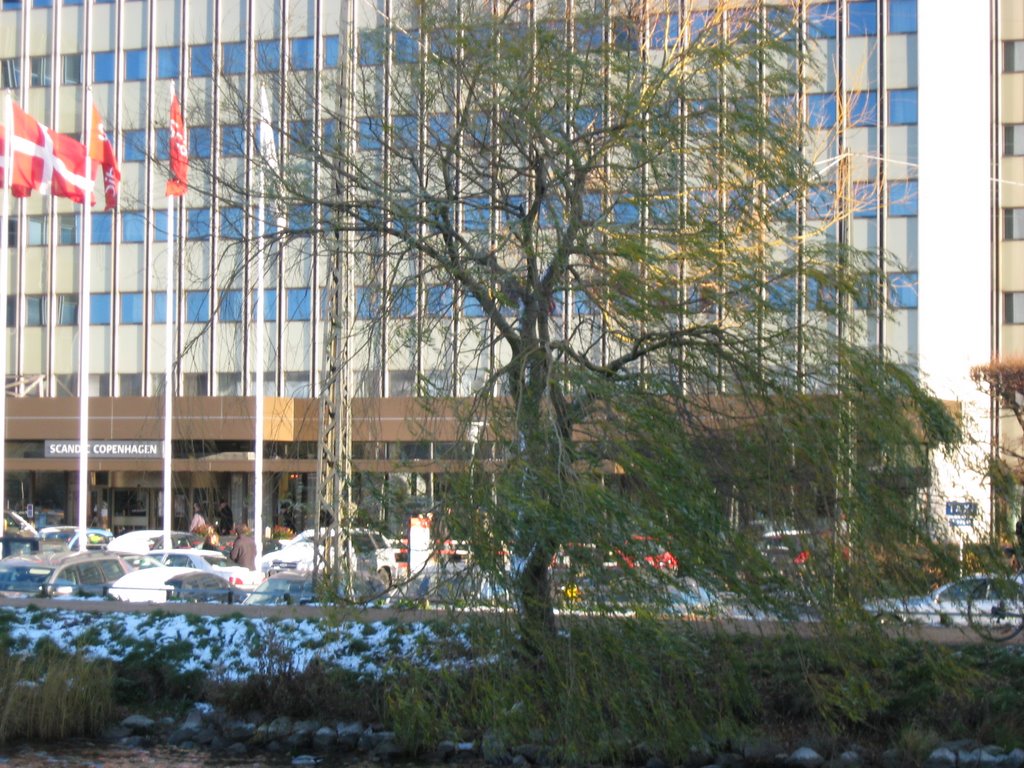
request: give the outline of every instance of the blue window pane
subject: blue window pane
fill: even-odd
[[[586,293],[580,290],[574,291],[574,301],[573,305],[575,314],[579,316],[583,316],[592,315],[597,313],[597,306]]]
[[[917,0],[890,0],[889,9],[889,33],[917,33]]]
[[[309,321],[311,314],[310,304],[311,302],[311,293],[309,288],[294,288],[287,290],[286,297],[286,304],[287,320],[292,321]]]
[[[892,217],[918,216],[918,182],[915,180],[891,181],[888,187],[889,196],[888,207],[888,214]]]
[[[315,49],[314,40],[311,36],[302,38],[295,38],[290,41],[290,65],[292,70],[309,70],[313,69],[315,58]]]
[[[125,51],[125,80],[145,80],[145,73],[149,70],[146,66],[146,52],[145,48],[136,48],[134,49]]]
[[[205,291],[188,291],[186,294],[186,301],[185,318],[186,322],[195,323],[204,323],[209,321],[210,315],[210,302],[209,293]]]
[[[275,72],[280,69],[281,51],[280,41],[276,40],[262,40],[257,42],[256,47],[256,67],[258,72]]]
[[[209,238],[211,230],[210,227],[210,209],[206,208],[191,208],[186,211],[186,238],[192,240],[200,240]]]
[[[158,160],[165,161],[169,160],[170,138],[170,132],[168,128],[158,128],[155,133],[155,155]]]
[[[219,302],[218,317],[223,322],[241,322],[243,311],[243,299],[241,290],[232,289],[230,290],[221,290],[219,296]]]
[[[785,7],[777,7],[774,6],[766,8],[766,21],[768,30],[775,38],[787,41],[792,41],[796,39],[797,31],[795,15],[793,9]]]
[[[636,204],[631,202],[617,202],[613,207],[613,219],[616,224],[622,226],[631,226],[639,223],[639,210]]]
[[[111,297],[110,293],[94,293],[90,295],[90,324],[105,326],[110,325],[111,321]]]
[[[854,0],[848,4],[848,35],[853,36],[874,36],[877,32],[877,9],[875,0]]]
[[[146,158],[146,132],[143,130],[128,130],[123,132],[123,162],[143,162]]]
[[[383,60],[383,44],[382,33],[379,29],[360,31],[358,39],[358,62],[360,66],[376,66],[381,64]]]
[[[837,35],[837,11],[835,2],[823,2],[810,5],[807,12],[807,33],[810,38],[823,39],[834,39]]]
[[[550,198],[541,204],[538,223],[541,228],[553,228],[559,226],[563,220],[563,208],[561,200],[554,198]]]
[[[807,96],[808,125],[813,128],[826,129],[834,127],[836,120],[836,99],[835,94],[811,94]]]
[[[452,115],[448,114],[437,114],[431,116],[428,120],[428,132],[427,143],[434,146],[447,144],[452,137],[454,122]]]
[[[178,47],[161,47],[157,49],[157,77],[161,79],[176,78],[180,75],[180,52]]]
[[[918,275],[915,271],[907,273],[896,273],[888,275],[888,296],[889,306],[893,309],[909,309],[918,307]]]
[[[288,211],[288,226],[290,230],[298,232],[307,231],[311,230],[313,225],[312,218],[312,207],[307,204],[291,206]]]
[[[154,233],[153,232],[154,239],[160,242],[166,242],[168,239],[168,218],[166,209],[154,209],[153,213]]]
[[[392,294],[390,313],[393,318],[406,318],[414,316],[416,309],[416,298],[417,294],[415,285],[403,285],[396,288]]]
[[[603,28],[598,24],[585,24],[577,23],[575,29],[575,40],[578,51],[590,51],[599,50],[603,42]]]
[[[166,293],[163,289],[158,292],[153,294],[153,323],[160,324],[166,323],[167,319],[167,310]],[[176,298],[172,292],[172,304],[174,304],[174,320],[177,321],[177,313]]]
[[[463,315],[468,318],[482,318],[486,315],[477,297],[467,293],[463,300]]]
[[[83,0],[63,0],[63,6],[79,6],[83,5]],[[16,6],[20,7],[21,3],[17,1]]]
[[[376,287],[370,286],[356,286],[356,319],[369,320],[377,316],[380,305],[380,292]]]
[[[140,243],[144,242],[146,233],[146,224],[144,212],[138,211],[130,211],[124,213],[122,217],[122,242],[129,243]]]
[[[358,119],[357,123],[358,129],[358,145],[359,149],[367,151],[375,151],[380,149],[382,136],[382,122],[380,118],[363,117]]]
[[[113,51],[95,52],[93,63],[94,65],[93,78],[94,83],[110,83],[114,82],[115,76],[115,55]]]
[[[788,311],[795,308],[797,295],[795,279],[791,277],[787,278],[781,278],[768,283],[766,293],[766,300],[769,307],[778,311]]]
[[[398,145],[404,148],[415,148],[418,143],[418,130],[419,122],[415,116],[407,115],[399,115],[394,118],[394,128],[395,140]]]
[[[655,17],[651,31],[650,46],[655,49],[670,48],[678,44],[679,34],[679,17],[677,13],[659,13]]]
[[[889,90],[889,124],[894,125],[909,125],[918,123],[918,93],[916,89]]]
[[[835,191],[830,187],[816,187],[808,190],[807,201],[807,218],[817,220],[825,220],[829,219],[834,215],[835,199]]]
[[[213,74],[213,48],[211,44],[191,45],[190,52],[190,69],[192,77],[211,77]]]
[[[487,198],[480,197],[468,199],[464,205],[463,222],[465,230],[472,231],[486,231],[490,221],[490,204]]]
[[[232,42],[222,44],[222,67],[224,74],[233,75],[243,74],[246,69],[246,48],[244,43],[240,42]]]
[[[395,32],[394,53],[395,61],[402,63],[415,63],[419,58],[420,48],[418,30],[404,31],[406,30],[399,30]]]
[[[244,127],[240,125],[226,125],[222,127],[221,142],[221,152],[226,157],[240,157],[244,155],[246,144],[246,139]]]
[[[32,7],[37,8],[51,8],[53,5],[53,0],[33,0]],[[6,4],[2,7],[6,8],[8,6]]]
[[[850,92],[849,97],[848,119],[849,125],[865,127],[877,126],[878,118],[877,91],[872,91]]]
[[[877,216],[878,202],[878,193],[877,188],[874,183],[854,183],[851,188],[851,201],[852,213],[855,218],[873,218]]]
[[[443,285],[432,285],[427,287],[425,305],[425,311],[427,315],[434,317],[451,317],[453,309],[453,293],[451,287]]]
[[[238,207],[221,208],[221,219],[220,234],[222,238],[236,240],[242,238],[244,231],[244,222],[243,209]]]
[[[324,39],[324,66],[327,68],[336,68],[338,65],[339,51],[339,37],[336,35],[327,35]]]
[[[112,244],[113,220],[112,213],[108,212],[94,212],[91,218],[91,242],[94,244]]]
[[[209,159],[211,154],[211,132],[209,127],[204,126],[188,128],[188,146],[190,157],[205,159]]]
[[[122,324],[141,324],[143,317],[143,294],[137,293],[123,293],[120,297],[120,320]]]
[[[263,296],[263,319],[265,322],[272,323],[277,321],[277,289],[265,289]]]

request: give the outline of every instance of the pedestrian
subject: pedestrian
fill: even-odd
[[[248,525],[242,524],[237,531],[237,535],[230,554],[230,559],[239,565],[251,570],[255,570],[256,546],[255,540]]]
[[[206,518],[202,513],[202,508],[199,502],[193,503],[193,515],[189,524],[189,533],[198,534],[203,534],[208,526]]]
[[[207,526],[205,539],[201,549],[205,550],[220,551],[220,540],[218,532],[214,526]]]
[[[234,528],[233,512],[230,506],[226,500],[221,500],[219,504],[218,513],[218,524],[219,532],[223,534],[229,533]]]

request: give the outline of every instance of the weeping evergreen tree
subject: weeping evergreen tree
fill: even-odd
[[[297,79],[271,88],[282,97],[287,154],[268,182],[268,198],[278,210],[306,210],[301,236],[317,235],[320,257],[350,263],[354,313],[351,366],[370,371],[405,366],[419,373],[414,389],[430,403],[457,408],[475,439],[469,467],[452,486],[445,523],[452,537],[470,540],[477,566],[507,586],[524,645],[536,655],[555,635],[559,607],[657,609],[681,582],[777,611],[811,602],[824,615],[861,602],[868,585],[911,581],[934,563],[919,495],[927,481],[930,451],[952,449],[959,436],[954,418],[903,368],[865,341],[885,302],[876,257],[841,246],[835,234],[858,205],[833,137],[806,127],[798,74],[806,72],[790,16],[758,4],[719,2],[707,10],[670,13],[629,1],[538,4],[516,0],[440,4],[412,0],[341,37],[341,68],[309,92]],[[765,528],[800,530],[810,556],[776,559],[763,547]]]

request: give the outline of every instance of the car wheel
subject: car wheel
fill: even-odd
[[[383,584],[386,590],[390,590],[392,586],[392,576],[390,571],[387,567],[382,567],[377,571],[377,575]]]

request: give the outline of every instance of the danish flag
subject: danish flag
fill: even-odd
[[[12,104],[12,125],[0,129],[0,154],[4,159],[0,171],[0,185],[10,185],[12,196],[27,197],[34,191],[65,197],[79,203],[84,202],[86,193],[92,190],[92,182],[85,177],[86,151],[85,145],[63,134],[58,133],[36,121],[16,104]],[[8,155],[12,166],[9,174],[6,166]],[[10,153],[5,143],[8,139],[11,143]]]
[[[170,176],[166,185],[166,193],[168,197],[184,195],[187,190],[188,158],[187,145],[184,122],[179,101],[175,93],[172,99],[170,110],[170,129],[169,146]]]

